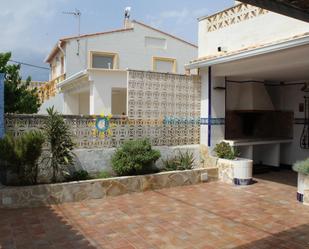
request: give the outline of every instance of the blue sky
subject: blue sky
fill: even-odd
[[[173,34],[191,42],[197,43],[197,22],[196,18],[204,15],[208,15],[233,5],[234,0],[158,0],[154,1],[146,0],[114,0],[112,1],[102,0],[5,0],[0,0],[1,7],[0,18],[0,28],[1,32],[0,47],[0,52],[12,51],[13,55],[13,60],[21,61],[41,66],[49,67],[43,61],[45,57],[60,37],[77,34],[77,20],[72,16],[63,14],[62,11],[71,11],[77,8],[82,12],[81,23],[81,33],[90,33],[121,28],[123,24],[123,13],[126,6],[132,7],[131,18],[138,20],[167,32]],[[33,80],[48,80],[48,71],[23,66],[22,71],[23,77],[30,75]]]

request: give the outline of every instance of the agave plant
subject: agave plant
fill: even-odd
[[[165,171],[184,170],[192,169],[195,161],[193,153],[187,152],[189,151],[183,152],[179,150],[178,155],[175,156],[171,158],[165,159],[167,160],[162,159],[163,165],[164,165],[164,169]]]

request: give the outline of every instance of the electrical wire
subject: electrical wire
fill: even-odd
[[[50,70],[50,68],[39,66],[23,62],[13,60],[9,60],[10,62],[23,65],[36,68],[40,69],[49,70]]]

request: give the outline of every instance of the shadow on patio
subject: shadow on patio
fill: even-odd
[[[308,238],[309,230],[309,224],[303,224],[305,225],[298,226],[272,235],[259,240],[257,240],[241,246],[235,247],[232,249],[275,249],[273,248],[282,249],[304,249],[309,248],[309,236]]]
[[[67,248],[94,249],[98,247],[93,246],[87,238],[83,235],[78,226],[74,224],[72,225],[61,215],[61,211],[56,206],[55,208],[49,207],[39,207],[41,208],[23,209],[12,209],[8,210],[4,209],[0,210],[0,248],[3,249],[51,249],[58,248],[56,249]]]
[[[260,180],[265,180],[269,181],[283,184],[292,186],[297,187],[297,173],[292,170],[288,169],[274,169],[274,167],[270,167],[269,171],[264,173],[256,173],[255,172],[254,177],[257,181]]]

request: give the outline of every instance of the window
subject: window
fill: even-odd
[[[112,69],[116,69],[117,67],[117,54],[113,53],[97,52],[91,52],[90,57],[91,64],[90,67],[93,68]]]
[[[176,73],[176,60],[174,59],[168,58],[154,57],[153,60],[153,70],[157,72],[163,72]]]

